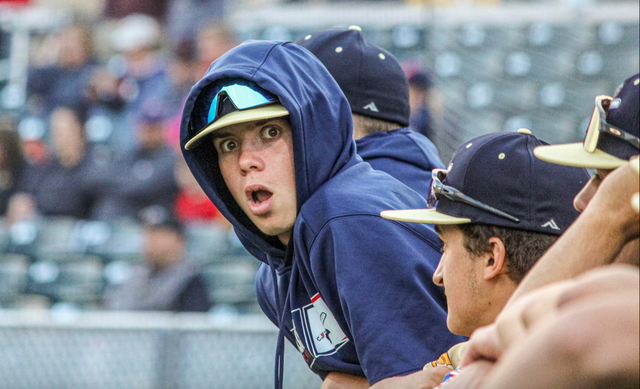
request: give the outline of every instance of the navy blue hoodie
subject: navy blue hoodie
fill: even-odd
[[[181,127],[181,143],[184,156],[195,177],[214,204],[233,225],[236,233],[249,252],[264,263],[257,277],[258,300],[263,310],[280,329],[278,352],[280,367],[283,350],[281,340],[283,336],[297,346],[312,370],[323,378],[333,370],[366,377],[371,384],[386,378],[417,371],[463,338],[452,335],[446,327],[446,303],[442,288],[433,285],[432,276],[440,257],[440,241],[432,228],[426,225],[395,222],[383,219],[379,215],[382,210],[393,209],[426,208],[424,197],[385,173],[374,170],[357,155],[352,133],[351,108],[339,87],[321,63],[307,50],[289,42],[248,41],[225,54],[212,64],[202,80],[193,87],[186,102]],[[215,148],[207,141],[191,150],[184,150],[184,146],[193,134],[189,132],[190,117],[198,96],[203,88],[215,81],[229,77],[240,77],[254,82],[262,88],[276,95],[289,112],[292,129],[298,214],[291,239],[286,247],[275,237],[264,235],[248,218],[233,199],[220,173]],[[281,369],[276,375],[276,387],[281,381]]]
[[[384,171],[424,196],[427,197],[431,181],[431,170],[438,168],[445,168],[438,155],[438,151],[431,141],[423,135],[405,128],[401,128],[388,132],[375,132],[356,140],[357,151],[364,161],[369,163],[374,169]]]

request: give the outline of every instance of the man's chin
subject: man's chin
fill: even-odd
[[[289,239],[291,236],[293,230],[293,226],[282,227],[264,226],[262,227],[258,226],[259,230],[266,235],[271,236],[280,240],[283,244],[287,244]]]
[[[447,320],[447,326],[450,332],[456,335],[466,336],[470,336],[473,331],[469,331],[468,328],[460,323],[453,320],[449,320],[449,317]]]

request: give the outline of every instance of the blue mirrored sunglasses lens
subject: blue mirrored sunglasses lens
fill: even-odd
[[[218,95],[217,93],[210,106],[209,112],[208,115],[207,123],[210,123],[215,119],[217,110],[219,93]]]
[[[216,95],[211,103],[208,115],[208,122],[211,123],[216,117],[219,97],[220,93],[224,91],[238,109],[245,109],[266,104],[275,100],[275,96],[267,96],[247,86],[241,85],[230,85],[222,88]]]

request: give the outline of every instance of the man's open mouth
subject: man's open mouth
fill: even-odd
[[[251,197],[252,201],[256,204],[259,204],[267,200],[272,197],[273,193],[269,191],[262,189],[257,189],[259,190],[255,190],[251,191]]]

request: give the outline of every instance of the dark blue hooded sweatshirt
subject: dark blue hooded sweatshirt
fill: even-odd
[[[401,128],[388,132],[375,132],[356,140],[357,152],[365,162],[369,163],[374,169],[384,171],[424,196],[427,197],[431,182],[431,170],[445,167],[439,158],[437,150],[433,143],[423,135],[405,128]]]
[[[263,263],[256,279],[259,303],[269,318],[280,328],[276,377],[276,386],[281,384],[283,348],[281,341],[283,336],[296,345],[312,370],[323,378],[332,371],[364,376],[373,384],[385,378],[417,371],[463,338],[452,335],[446,327],[446,303],[442,288],[433,284],[432,275],[439,261],[441,243],[432,228],[425,225],[390,221],[380,217],[381,210],[394,209],[425,208],[427,204],[422,196],[385,173],[374,170],[357,155],[352,133],[351,109],[341,90],[325,68],[310,52],[292,43],[259,41],[248,41],[231,50],[213,63],[202,80],[193,87],[186,102],[181,127],[181,144],[184,156],[195,177],[216,206],[233,225],[236,233],[249,252]],[[219,170],[215,148],[207,141],[191,150],[184,150],[184,145],[194,134],[188,129],[192,110],[201,91],[213,82],[230,76],[247,79],[276,95],[289,112],[292,130],[298,214],[291,239],[286,247],[275,237],[262,234],[242,211],[229,192]]]

